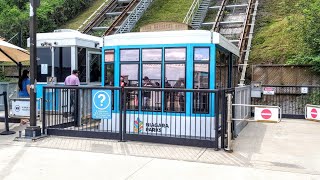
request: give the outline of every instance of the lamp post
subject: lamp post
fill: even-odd
[[[31,82],[30,89],[30,127],[26,128],[25,133],[26,137],[28,137],[32,138],[41,135],[41,130],[39,126],[37,126],[37,114],[36,103],[36,99],[37,69],[37,45],[36,34],[37,30],[36,13],[37,6],[38,8],[40,4],[40,0],[30,0],[30,73],[30,84]]]

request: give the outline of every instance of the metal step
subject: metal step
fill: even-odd
[[[224,22],[219,22],[220,25],[233,24],[242,24],[245,22],[241,21],[222,21]],[[202,23],[202,25],[207,26],[208,25],[212,25],[216,22],[204,22],[206,23]]]
[[[249,5],[247,4],[240,4],[236,5],[228,5],[225,7],[230,9],[231,8],[243,7],[247,7]],[[212,6],[210,7],[208,8],[210,9],[218,9],[222,6]]]

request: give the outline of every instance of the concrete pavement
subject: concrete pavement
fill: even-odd
[[[223,151],[215,151],[211,149],[147,143],[131,142],[122,143],[109,140],[86,139],[59,137],[50,137],[33,143],[29,142],[12,142],[14,136],[0,136],[0,179],[12,180],[21,179],[103,179],[209,179],[268,179],[320,179],[320,132],[320,123],[301,120],[285,120],[279,124],[257,123],[250,123],[234,142],[234,153],[229,154]],[[24,127],[11,127],[16,130]]]

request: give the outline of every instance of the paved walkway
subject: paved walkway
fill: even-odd
[[[225,178],[248,179],[320,179],[320,123],[301,120],[285,120],[279,124],[257,123],[250,123],[233,143],[234,147],[234,153],[227,153],[223,151],[216,151],[212,149],[169,145],[133,142],[120,143],[116,141],[59,137],[50,137],[33,143],[29,142],[19,142],[13,141],[15,136],[0,136],[0,179],[30,179],[34,180],[39,179],[140,179],[144,178],[155,179],[221,179]],[[23,127],[12,125],[13,130],[23,129]],[[0,123],[0,130],[3,129],[3,123]]]

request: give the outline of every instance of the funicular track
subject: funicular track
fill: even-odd
[[[208,9],[216,9],[217,13],[214,22],[206,22],[202,23],[202,26],[207,26],[212,25],[211,31],[218,32],[225,37],[234,44],[238,46],[240,50],[240,54],[238,62],[240,66],[239,70],[241,71],[240,86],[244,84],[247,65],[248,60],[250,51],[254,28],[255,22],[255,18],[257,11],[258,4],[258,0],[220,0],[217,6],[212,6]]]
[[[122,33],[130,31],[153,0],[110,0],[94,17],[81,31],[83,33],[95,35],[100,36],[109,35],[117,33]]]
[[[98,12],[95,16],[81,31],[83,33],[88,34],[91,30],[92,32],[93,28],[98,26],[105,20],[107,19],[106,14],[114,11],[116,6],[117,6],[117,0],[110,0],[108,4],[107,4],[102,8],[100,12]]]
[[[108,35],[114,34],[117,30],[120,25],[124,22],[129,15],[129,12],[133,10],[137,5],[140,1],[141,0],[132,0],[119,16],[110,26],[105,32],[104,34],[105,36]]]

